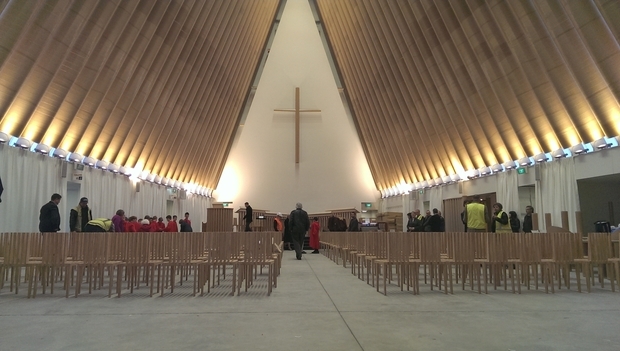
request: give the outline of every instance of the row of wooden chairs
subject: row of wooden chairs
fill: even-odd
[[[420,283],[429,284],[431,291],[435,286],[453,294],[453,285],[461,283],[463,291],[467,285],[473,290],[476,286],[479,293],[488,293],[488,287],[492,285],[495,290],[502,285],[507,290],[509,282],[513,292],[521,293],[522,286],[530,290],[532,283],[537,290],[540,283],[544,285],[546,292],[555,292],[555,286],[570,288],[573,270],[578,292],[582,290],[582,273],[589,293],[597,275],[601,287],[605,288],[605,280],[609,280],[612,291],[620,284],[620,262],[609,233],[589,233],[586,241],[580,234],[570,233],[481,233],[475,232],[455,233],[403,232],[324,232],[321,237],[321,245],[324,254],[338,264],[341,260],[344,267],[350,264],[351,272],[379,290],[383,285],[383,293],[387,295],[387,286],[393,279],[402,290],[412,290],[414,294],[419,294]]]
[[[281,236],[278,232],[165,233],[0,233],[0,291],[7,284],[11,292],[19,293],[21,283],[27,283],[27,297],[35,297],[39,288],[44,294],[49,290],[53,294],[57,283],[61,283],[67,297],[73,292],[76,297],[86,288],[90,294],[95,289],[101,289],[107,285],[109,297],[114,293],[120,297],[124,288],[131,293],[142,285],[148,286],[150,296],[157,292],[163,296],[165,291],[174,292],[175,287],[192,280],[192,295],[203,295],[205,286],[208,292],[227,277],[226,270],[232,270],[231,294],[240,294],[243,285],[247,291],[266,266],[268,296],[277,283],[282,261]]]

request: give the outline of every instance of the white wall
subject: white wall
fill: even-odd
[[[379,197],[361,146],[352,118],[346,112],[341,99],[309,5],[307,0],[288,0],[244,126],[240,127],[219,183],[214,195],[218,202],[231,201],[236,209],[247,201],[255,208],[277,212],[288,212],[294,209],[296,202],[301,202],[308,212],[321,212],[331,209],[356,207],[360,210],[361,202],[373,202]],[[274,112],[274,109],[295,108],[295,87],[300,87],[300,109],[320,109],[321,113],[301,113],[300,163],[295,164],[294,112]]]

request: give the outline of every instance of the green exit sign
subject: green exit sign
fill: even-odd
[[[372,204],[370,203],[365,203],[365,207],[372,207]]]
[[[527,168],[521,167],[523,168],[518,168],[517,170],[518,174],[526,174],[527,172]]]

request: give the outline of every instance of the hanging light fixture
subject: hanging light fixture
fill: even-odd
[[[4,132],[0,132],[0,144],[4,144],[9,142],[11,138],[11,134],[10,136],[9,134]]]
[[[88,156],[83,158],[82,161],[83,164],[88,166],[93,167],[96,165],[97,161],[95,158]]]
[[[479,174],[483,176],[490,175],[492,172],[490,167],[483,167],[479,169]]]
[[[84,157],[84,156],[78,153],[72,152],[74,153],[69,154],[69,155],[67,158],[68,161],[72,162],[76,162],[76,163],[81,161]]]
[[[25,138],[21,137],[20,137],[15,141],[14,146],[17,147],[24,149],[27,149],[31,147],[32,143],[31,141]]]
[[[540,153],[534,156],[534,160],[539,163],[544,162],[546,162],[550,160],[547,154],[543,152],[544,153]]]
[[[515,169],[517,167],[517,163],[514,161],[507,161],[502,164],[505,169],[508,170]]]
[[[34,147],[33,151],[37,153],[44,154],[49,154],[50,150],[51,152],[51,147],[47,145],[40,143],[39,143]]]
[[[530,158],[526,156],[518,160],[518,164],[521,166],[529,166],[533,164],[532,160]]]
[[[575,156],[576,155],[587,153],[588,151],[584,144],[582,143],[578,143],[580,144],[575,145],[570,148],[571,153]]]

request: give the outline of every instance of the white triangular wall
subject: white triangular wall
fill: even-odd
[[[355,207],[359,210],[361,202],[374,201],[379,197],[351,117],[344,109],[308,0],[289,0],[286,5],[250,109],[244,125],[240,127],[219,183],[214,195],[218,202],[232,201],[236,209],[247,200],[253,207],[276,212],[290,212],[297,202],[301,202],[308,212],[320,212],[331,209]],[[300,128],[300,164],[295,164],[294,112],[274,112],[274,109],[295,108],[295,87],[300,87],[300,109],[320,109],[322,113],[302,113]]]

